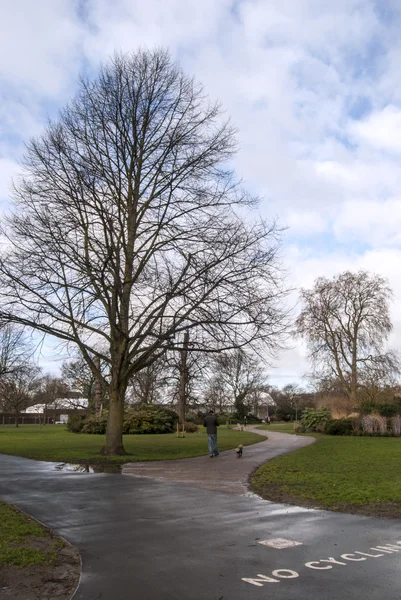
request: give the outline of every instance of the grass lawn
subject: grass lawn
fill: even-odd
[[[25,567],[37,565],[46,565],[53,564],[58,556],[56,550],[60,545],[58,538],[51,538],[49,531],[13,507],[0,501],[0,519],[1,525],[0,548],[0,567],[9,566]],[[30,547],[31,543],[34,538],[36,542],[38,538],[45,541],[46,550]]]
[[[63,425],[22,425],[18,428],[6,425],[0,427],[0,453],[15,455],[38,460],[72,463],[93,464],[111,464],[137,461],[158,460],[184,458],[198,456],[207,454],[207,436],[204,431],[192,434],[187,434],[185,438],[177,438],[175,434],[135,435],[124,435],[124,444],[127,455],[122,457],[105,457],[100,454],[100,450],[104,443],[104,435],[75,434],[68,432]],[[249,432],[240,432],[220,426],[218,435],[219,451],[235,448],[241,442],[244,446],[263,441],[262,436]]]
[[[1,582],[0,596],[3,597],[3,591],[7,598],[70,598],[76,588],[80,574],[80,557],[78,551],[37,522],[15,508],[0,501],[0,521],[1,525],[0,548],[0,562]]]
[[[315,434],[316,443],[300,450],[277,458],[258,469],[254,474],[251,481],[253,489],[264,498],[294,504],[326,508],[339,511],[397,518],[401,518],[401,438],[340,437]]]
[[[256,426],[257,428],[258,429],[282,432],[283,433],[290,433],[294,434],[294,423],[292,422],[274,422],[269,425],[265,424]]]

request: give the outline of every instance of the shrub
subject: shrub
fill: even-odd
[[[331,417],[330,412],[326,407],[321,407],[316,410],[312,408],[305,408],[301,415],[300,424],[304,429],[306,431],[313,431],[320,432],[324,431],[325,427],[327,423]]]
[[[363,415],[361,419],[361,428],[364,433],[373,434],[387,434],[387,418],[382,416],[378,414],[372,414],[370,415]]]
[[[383,404],[377,406],[379,414],[383,417],[393,417],[398,414],[399,414],[399,406],[396,404]]]
[[[325,429],[325,433],[332,435],[350,435],[353,431],[353,419],[349,418],[345,418],[341,419],[334,419],[327,422]]]
[[[164,407],[152,405],[141,405],[137,408],[129,409],[125,412],[123,426],[123,434],[144,434],[171,433],[174,431],[178,418],[177,414],[173,411]]]
[[[373,415],[377,413],[383,417],[392,417],[400,413],[400,405],[397,403],[391,403],[381,404],[373,402],[364,402],[361,406],[361,413],[365,415]]]
[[[277,408],[276,412],[276,416],[279,421],[289,422],[290,421],[294,418],[295,418],[295,410],[289,409],[287,409]]]
[[[398,414],[397,416],[394,416],[391,420],[391,424],[392,430],[394,435],[399,436],[401,435],[401,418]]]
[[[107,411],[105,411],[100,415],[91,415],[87,416],[84,422],[82,429],[82,433],[93,434],[105,434],[107,425]]]
[[[185,422],[184,426],[186,434],[187,433],[196,433],[200,430],[199,429],[198,425],[192,422]]]
[[[84,418],[86,418],[82,415],[76,414],[70,414],[68,418],[67,426],[67,430],[73,433],[80,433],[83,427],[84,423]]]

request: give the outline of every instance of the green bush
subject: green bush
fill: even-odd
[[[196,433],[200,430],[199,429],[198,425],[192,422],[188,422],[188,421],[184,423],[185,432],[188,433]]]
[[[330,412],[326,407],[322,407],[317,409],[309,408],[305,408],[302,413],[300,421],[300,425],[304,428],[304,431],[310,431],[323,432],[328,422],[331,418]]]
[[[93,434],[105,434],[107,425],[107,411],[103,411],[102,415],[91,415],[87,416],[84,422],[82,429],[82,433]]]
[[[353,420],[350,418],[344,418],[340,419],[334,419],[327,422],[324,432],[330,435],[351,435],[354,429],[353,424]]]
[[[82,415],[76,414],[70,414],[68,418],[67,426],[67,430],[73,433],[80,433],[83,427],[84,423],[84,418],[86,418]]]
[[[384,417],[393,417],[400,413],[400,405],[397,403],[389,403],[383,404],[372,402],[363,402],[361,405],[360,412],[364,415],[369,415],[373,413],[377,413]]]
[[[141,405],[137,408],[132,408],[127,410],[124,415],[123,430],[123,434],[147,434],[172,433],[175,429],[178,418],[177,414],[173,411],[164,407],[152,405]]]
[[[377,407],[379,414],[384,417],[393,417],[400,413],[399,407],[400,409],[399,405],[395,404],[382,404]]]
[[[290,408],[282,409],[284,408],[277,408],[276,413],[276,418],[280,421],[288,422],[294,419],[295,419],[295,410]]]

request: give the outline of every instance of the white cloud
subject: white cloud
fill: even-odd
[[[396,293],[395,338],[401,346],[401,326],[397,321],[401,300],[401,289],[398,280],[401,241],[399,231],[401,223],[401,172],[398,164],[401,147],[401,86],[398,75],[401,54],[401,41],[398,36],[401,14],[397,0],[387,0],[386,7],[394,11],[392,21],[382,22],[377,0],[339,0],[330,3],[317,0],[172,0],[168,2],[161,0],[87,0],[83,2],[66,0],[33,2],[17,0],[3,8],[0,26],[0,199],[8,196],[10,178],[16,171],[22,140],[39,133],[48,112],[54,112],[74,91],[78,71],[84,68],[91,73],[116,50],[126,52],[142,46],[168,46],[187,72],[203,82],[210,96],[221,101],[239,129],[240,150],[234,164],[248,186],[264,198],[261,209],[264,216],[279,216],[283,225],[289,225],[285,253],[292,272],[290,285],[309,287],[318,275],[331,275],[347,268],[367,268],[388,275]],[[303,351],[298,347],[281,357],[278,375],[291,369],[307,370]]]
[[[360,143],[366,142],[375,149],[393,152],[399,154],[401,151],[401,109],[392,105],[388,105],[382,110],[373,113],[365,120],[352,123],[350,127],[350,131]]]

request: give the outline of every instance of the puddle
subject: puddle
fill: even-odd
[[[60,463],[55,466],[55,470],[60,471],[66,472],[85,473],[110,473],[121,474],[121,465],[88,465],[80,464],[64,463]]]

